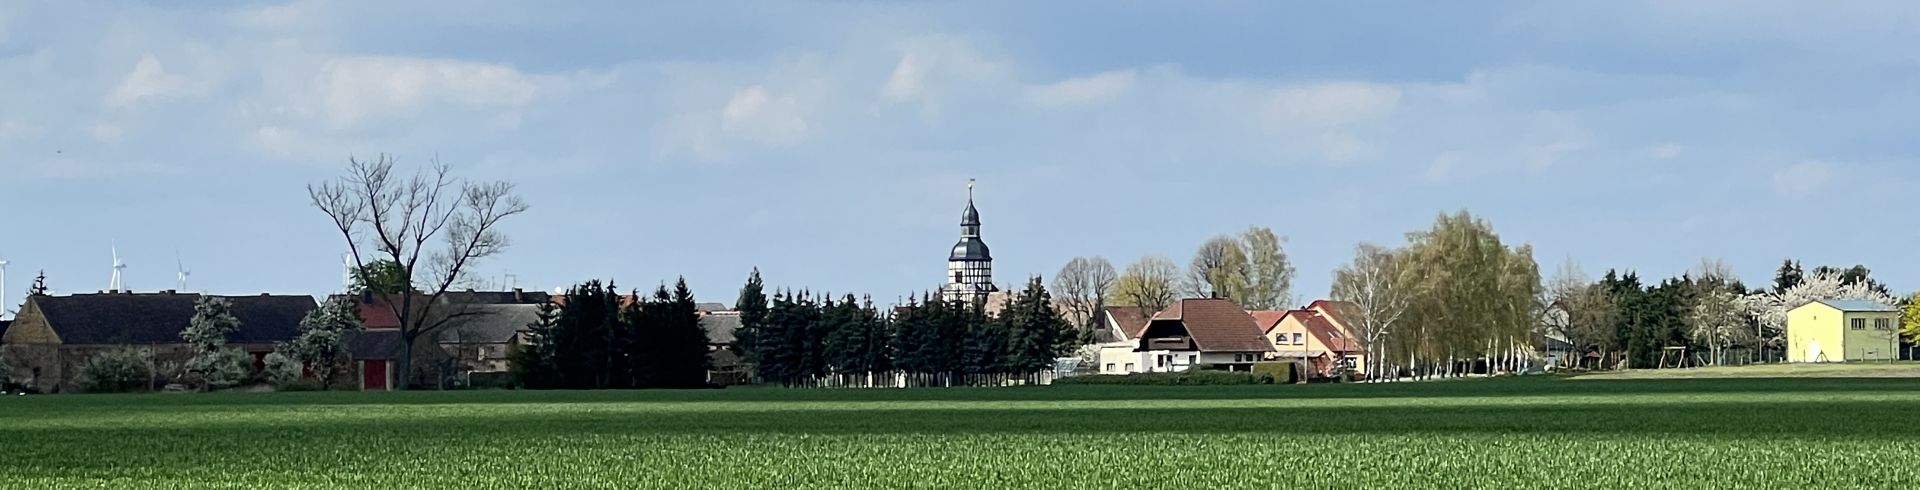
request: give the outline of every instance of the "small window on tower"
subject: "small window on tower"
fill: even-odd
[[[960,283],[964,282],[963,279],[963,271],[954,271],[954,277],[953,281],[956,283]]]

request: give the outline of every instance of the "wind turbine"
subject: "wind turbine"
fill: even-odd
[[[177,287],[177,291],[183,293],[187,291],[187,285],[188,279],[191,275],[191,272],[185,268],[181,259],[178,251],[176,250]]]
[[[128,266],[119,257],[117,253],[117,242],[112,249],[113,256],[112,275],[109,288],[109,292],[119,292],[125,289],[122,277],[123,270]]]

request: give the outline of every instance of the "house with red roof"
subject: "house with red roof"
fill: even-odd
[[[1338,310],[1329,302],[1317,301],[1307,308],[1282,311],[1262,311],[1250,312],[1263,332],[1263,337],[1273,348],[1269,357],[1276,360],[1306,362],[1321,376],[1335,376],[1342,370],[1364,365],[1364,347],[1331,312]]]
[[[1137,351],[1139,334],[1145,329],[1155,313],[1143,307],[1123,306],[1108,306],[1098,312],[1102,328],[1094,332],[1098,353],[1096,363],[1099,374],[1127,374],[1142,371],[1149,361],[1143,353]]]
[[[1198,365],[1219,365],[1238,370],[1249,370],[1253,364],[1272,356],[1274,349],[1253,316],[1232,301],[1221,299],[1183,299],[1166,309],[1154,315],[1138,335],[1135,351],[1142,355],[1143,363],[1139,372],[1171,372],[1184,371]]]

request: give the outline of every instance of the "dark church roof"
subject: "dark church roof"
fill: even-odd
[[[955,245],[949,258],[950,261],[991,261],[990,249],[983,241],[976,237],[968,237],[963,239]]]
[[[967,206],[963,213],[961,224],[963,226],[977,226],[981,224],[978,212],[970,198]]]
[[[149,294],[109,293],[62,296],[36,296],[30,299],[64,344],[182,343],[180,332],[190,323],[199,294],[163,293]],[[291,340],[296,334],[299,321],[316,306],[314,299],[305,295],[283,296],[262,295],[226,297],[232,301],[234,314],[242,323],[241,329],[229,336],[229,343],[265,343]]]

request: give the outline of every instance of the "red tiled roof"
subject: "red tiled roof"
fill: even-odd
[[[1146,308],[1129,306],[1111,306],[1104,309],[1106,314],[1120,329],[1125,336],[1124,340],[1136,339],[1149,324],[1150,313]]]
[[[1312,336],[1318,337],[1329,350],[1346,353],[1363,351],[1357,342],[1347,336],[1326,316],[1314,311],[1302,310],[1297,310],[1289,313],[1301,315],[1299,319]]]
[[[1284,310],[1263,310],[1259,311],[1250,311],[1249,314],[1253,316],[1257,325],[1263,333],[1270,331],[1282,321],[1289,312]]]
[[[1227,352],[1262,352],[1272,350],[1252,315],[1233,302],[1222,299],[1183,299],[1155,316],[1155,320],[1151,325],[1176,322],[1181,325],[1200,351]]]

